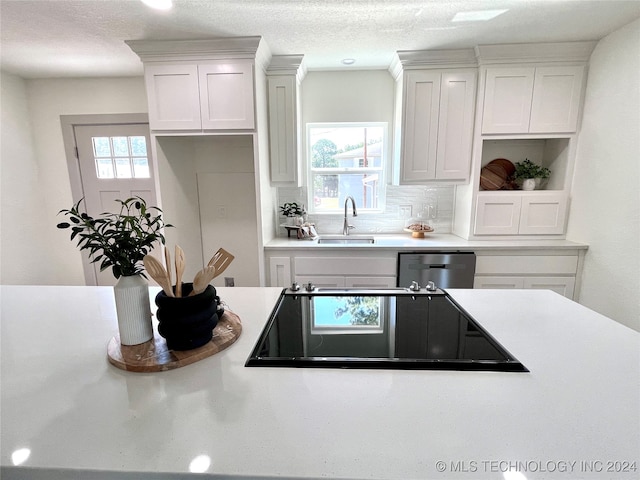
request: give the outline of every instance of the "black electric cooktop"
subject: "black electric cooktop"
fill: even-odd
[[[401,369],[472,370],[525,372],[529,371],[443,290],[379,289],[330,289],[309,287],[309,290],[283,290],[245,366]]]

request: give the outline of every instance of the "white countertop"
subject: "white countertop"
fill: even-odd
[[[217,293],[243,321],[243,333],[237,342],[225,351],[191,365],[171,371],[145,374],[122,371],[107,363],[106,346],[116,329],[112,289],[107,287],[1,287],[1,408],[1,463],[3,480],[20,479],[185,478],[194,459],[210,459],[209,478],[280,476],[300,478],[437,479],[636,479],[640,474],[640,334],[552,292],[540,290],[450,290],[455,299],[529,369],[531,373],[267,368],[243,367],[281,290],[277,288],[220,288]],[[13,467],[12,453],[27,448],[31,453],[21,466]],[[620,472],[626,462],[635,462],[636,471]],[[503,475],[510,465],[522,476]]]
[[[320,249],[326,250],[345,249],[381,249],[403,251],[432,251],[436,250],[459,251],[523,250],[543,250],[548,249],[567,250],[586,250],[588,245],[567,240],[539,240],[535,239],[499,240],[467,240],[452,234],[441,234],[435,233],[429,234],[424,238],[413,238],[410,233],[402,234],[364,234],[360,236],[373,236],[376,241],[372,244],[318,244],[317,239],[302,239],[282,237],[275,238],[265,245],[265,250]],[[351,234],[353,238],[359,234]]]

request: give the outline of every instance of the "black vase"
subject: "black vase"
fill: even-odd
[[[192,296],[188,296],[193,288],[192,283],[182,283],[183,296],[179,298],[167,296],[164,291],[160,291],[155,298],[155,304],[157,305],[158,333],[165,338],[169,350],[188,350],[200,347],[208,343],[212,338],[213,330],[223,312],[215,288],[210,285],[202,293]]]

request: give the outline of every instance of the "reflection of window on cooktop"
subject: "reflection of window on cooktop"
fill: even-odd
[[[511,371],[529,371],[444,292],[414,294],[404,289],[353,291],[346,290],[320,294],[283,291],[251,355],[245,366],[416,369]]]

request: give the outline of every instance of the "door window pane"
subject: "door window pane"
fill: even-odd
[[[129,158],[116,158],[115,160],[116,170],[116,174],[118,178],[132,178],[131,163]]]
[[[94,154],[95,157],[111,157],[111,149],[109,139],[109,137],[92,137],[93,142]]]
[[[102,179],[109,178],[114,178],[114,172],[111,158],[96,158],[97,177]]]
[[[129,156],[129,148],[128,144],[127,137],[111,137],[113,146],[114,156]]]
[[[147,155],[146,138],[143,136],[133,136],[129,137],[131,146],[131,155],[136,156],[146,157]]]
[[[134,178],[149,178],[150,176],[148,160],[147,158],[134,158],[133,160]]]

